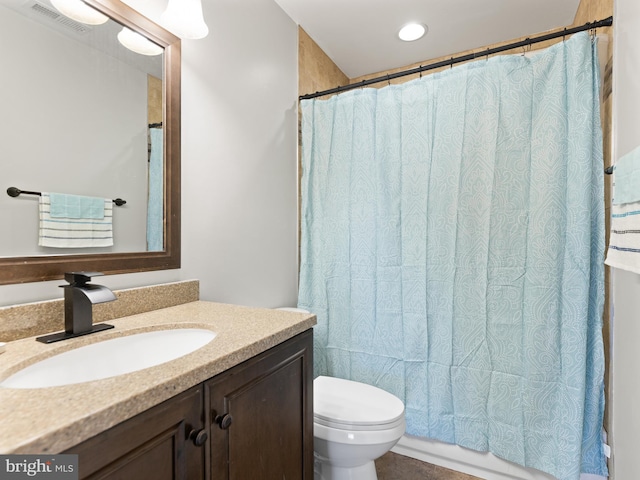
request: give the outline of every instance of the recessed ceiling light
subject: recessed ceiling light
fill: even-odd
[[[427,30],[426,25],[417,23],[411,23],[402,27],[399,32],[398,36],[401,40],[409,42],[417,40],[421,38],[426,34]]]

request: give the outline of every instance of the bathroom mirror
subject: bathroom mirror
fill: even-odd
[[[0,34],[4,48],[0,47],[0,56],[6,68],[0,82],[4,118],[0,122],[0,180],[0,220],[4,240],[0,240],[0,285],[62,278],[64,272],[87,270],[111,274],[180,268],[180,42],[178,38],[118,0],[83,0],[108,17],[108,22],[100,25],[86,25],[64,16],[47,0],[0,0]],[[55,192],[127,200],[123,206],[113,205],[113,247],[89,248],[53,248],[38,246],[39,192]],[[157,55],[135,53],[123,47],[116,37],[123,27],[140,34],[160,48]],[[106,46],[100,46],[84,32],[68,30],[95,30]],[[10,197],[6,191],[10,187],[33,193]],[[154,155],[160,170],[151,167]],[[74,157],[79,159],[75,165],[69,161]],[[25,16],[19,9],[31,10]]]

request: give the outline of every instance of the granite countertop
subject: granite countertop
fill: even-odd
[[[293,312],[245,307],[201,301],[189,303],[108,321],[116,328],[48,345],[35,341],[34,337],[8,342],[5,353],[0,354],[0,381],[30,364],[66,350],[123,335],[168,328],[207,328],[217,333],[215,339],[203,347],[187,355],[167,363],[116,377],[72,385],[34,389],[0,388],[0,454],[22,453],[26,454],[59,453],[196,385],[312,327],[316,322],[315,315]]]

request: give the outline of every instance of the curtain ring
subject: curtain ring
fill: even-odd
[[[563,31],[563,42],[565,41],[565,37],[567,29],[566,26]]]
[[[451,57],[450,60],[450,69],[454,68],[453,67],[453,62],[454,64],[453,59],[453,57]]]
[[[486,56],[486,61],[488,61],[489,53],[490,49],[488,48],[487,47]]]
[[[418,66],[420,67],[419,73],[419,77],[421,80],[422,76],[422,65]]]
[[[387,78],[388,86],[391,86],[390,80],[390,76],[388,73],[386,76]]]

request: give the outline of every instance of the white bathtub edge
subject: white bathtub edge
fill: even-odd
[[[423,438],[404,435],[392,449],[392,452],[453,470],[489,480],[556,480],[553,476],[544,473],[537,470],[526,468],[499,458],[490,453],[473,451],[459,446]],[[606,480],[606,477],[582,474],[580,480]]]

